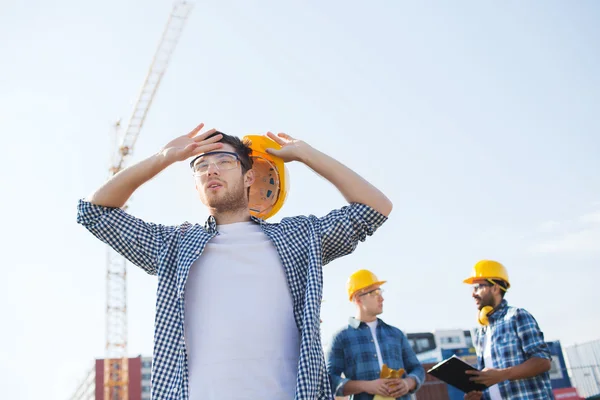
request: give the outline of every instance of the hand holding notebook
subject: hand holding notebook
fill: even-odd
[[[455,355],[435,365],[427,372],[433,376],[449,384],[466,393],[473,391],[481,391],[486,390],[487,386],[473,382],[471,379],[472,375],[468,375],[465,371],[479,371]]]

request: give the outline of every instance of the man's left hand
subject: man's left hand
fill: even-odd
[[[267,152],[281,158],[284,162],[297,161],[302,161],[307,157],[310,150],[310,146],[304,142],[296,139],[284,133],[278,133],[277,135],[268,131],[267,136],[278,144],[282,146],[280,150],[268,148]]]
[[[486,368],[481,371],[466,371],[466,374],[473,375],[470,380],[477,383],[483,384],[489,387],[503,381],[507,379],[506,375],[505,370],[490,368]]]
[[[388,385],[390,393],[390,397],[395,398],[401,397],[407,394],[411,389],[411,382],[407,379],[393,378],[388,380]]]

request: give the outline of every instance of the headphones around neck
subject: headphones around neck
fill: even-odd
[[[478,321],[480,325],[485,326],[489,325],[489,315],[494,311],[494,307],[490,306],[485,306],[479,311],[478,316]],[[488,278],[487,280],[494,285],[498,285],[498,287],[502,290],[506,292],[508,290],[493,280]]]
[[[485,326],[489,325],[489,322],[488,315],[494,311],[494,308],[491,306],[485,306],[479,311],[478,316],[478,321],[480,325]]]

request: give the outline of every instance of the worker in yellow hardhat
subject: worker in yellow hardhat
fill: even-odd
[[[383,290],[381,286],[387,281],[378,279],[374,273],[364,268],[355,272],[348,278],[347,285],[348,299],[356,305],[356,316],[351,318],[348,325],[336,333],[332,338],[327,358],[327,368],[335,396],[345,396],[350,395],[353,400],[389,399],[407,399],[420,388],[425,379],[425,370],[418,360],[405,335],[400,329],[387,324],[377,316],[383,312]]]
[[[242,397],[250,399],[304,399],[327,400],[333,398],[321,345],[319,319],[323,288],[322,267],[331,261],[351,253],[386,221],[393,205],[384,194],[349,168],[305,142],[282,133],[240,138],[211,129],[203,132],[201,124],[189,133],[174,138],[158,152],[119,172],[78,205],[78,222],[126,258],[152,275],[158,275],[155,348],[152,376],[152,398],[175,400]],[[206,208],[204,221],[169,226],[137,219],[121,208],[132,193],[165,169],[182,161],[188,161],[199,198]],[[288,181],[284,164],[295,161],[303,164],[332,183],[345,200],[339,207],[319,217],[312,215],[286,216],[279,222],[264,221],[279,211],[286,197]]]
[[[506,268],[500,262],[489,260],[482,260],[476,263],[470,276],[463,282],[472,285],[472,296],[478,308],[478,319],[480,326],[474,333],[474,344],[477,354],[479,371],[472,372],[471,380],[489,387],[482,392],[465,393],[465,399],[477,399],[482,398],[494,400],[501,399],[553,399],[549,373],[551,362],[550,350],[544,340],[544,336],[535,319],[529,312],[522,308],[510,307],[504,297],[511,285]]]

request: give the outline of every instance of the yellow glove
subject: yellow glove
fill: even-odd
[[[400,378],[404,375],[405,371],[403,368],[396,370],[391,369],[385,364],[383,364],[380,374],[380,379]],[[374,396],[373,400],[395,400],[395,398],[383,396],[377,394],[377,395]]]

